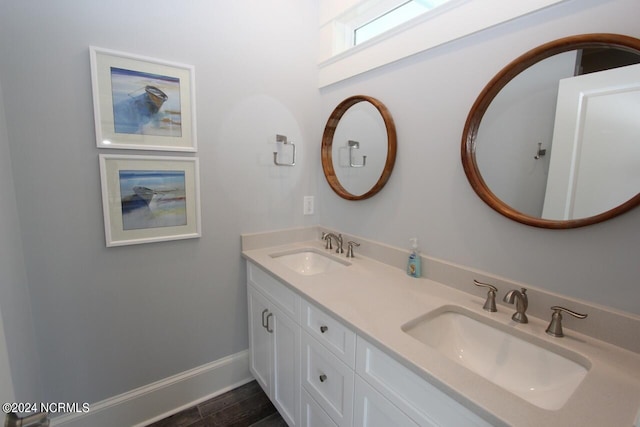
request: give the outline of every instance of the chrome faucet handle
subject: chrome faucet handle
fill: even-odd
[[[348,258],[354,258],[353,246],[359,247],[361,245],[358,243],[353,241],[349,241],[347,242],[348,248],[346,256]]]
[[[561,312],[567,313],[579,319],[583,319],[587,317],[587,314],[581,314],[560,306],[552,306],[551,309],[553,312],[551,321],[545,332],[550,335],[556,337],[564,337],[562,326],[562,316]]]
[[[496,304],[495,300],[497,289],[496,287],[490,284],[480,282],[474,279],[474,284],[479,287],[488,288],[487,298],[484,304],[483,309],[490,312],[497,312]]]

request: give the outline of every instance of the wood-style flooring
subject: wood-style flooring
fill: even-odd
[[[242,386],[216,397],[149,425],[148,427],[263,427],[287,427],[287,425],[256,381],[252,381]]]

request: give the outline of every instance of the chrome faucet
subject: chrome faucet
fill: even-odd
[[[343,244],[343,239],[341,234],[327,233],[323,232],[322,235],[322,239],[326,241],[327,242],[325,246],[326,249],[333,249],[331,239],[335,239],[337,246],[336,252],[339,253],[344,253]]]
[[[325,245],[325,249],[333,249],[332,242],[331,244],[331,239],[327,236],[331,233],[323,232],[322,233],[321,239],[324,240],[325,240],[326,244]]]
[[[525,324],[528,323],[528,319],[525,313],[528,307],[528,298],[526,292],[526,288],[521,288],[521,291],[515,290],[511,290],[504,296],[503,301],[511,304],[516,303],[516,312],[512,316],[512,320],[516,321],[516,322]]]

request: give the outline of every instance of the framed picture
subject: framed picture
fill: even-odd
[[[157,150],[193,152],[197,150],[196,137],[194,71],[192,66],[168,62],[100,48],[91,46],[90,53],[95,124],[97,147],[102,148]]]
[[[198,158],[181,157],[108,155],[99,155],[106,242],[107,247],[200,237],[199,167]]]

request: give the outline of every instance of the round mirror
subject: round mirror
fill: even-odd
[[[524,224],[544,228],[575,228],[603,221],[625,212],[640,204],[640,40],[626,36],[610,34],[589,34],[559,39],[529,51],[502,69],[483,90],[470,111],[463,133],[462,146],[462,163],[470,184],[483,201],[499,213]]]
[[[378,100],[369,96],[357,95],[346,99],[337,106],[330,116],[325,127],[322,140],[321,157],[324,174],[330,186],[340,197],[350,200],[361,200],[373,196],[385,185],[392,171],[395,161],[397,145],[395,126],[392,118],[386,107]]]

